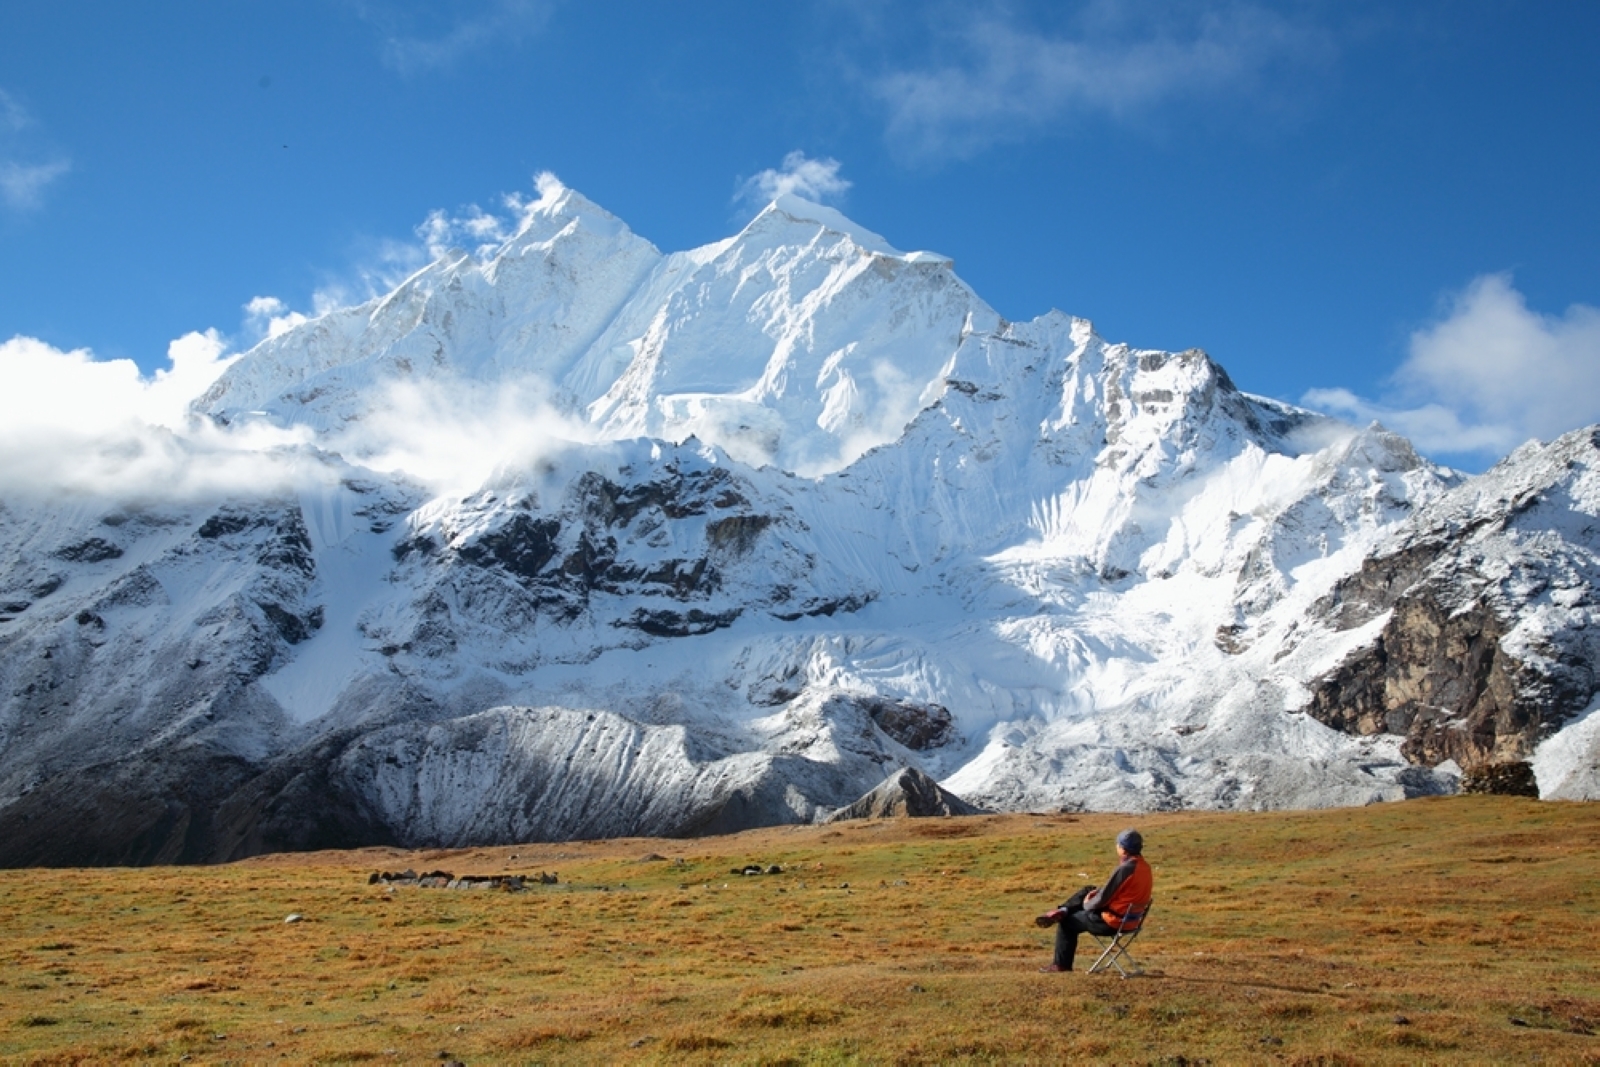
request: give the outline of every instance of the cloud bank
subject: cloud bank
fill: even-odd
[[[887,112],[887,139],[899,151],[917,158],[966,157],[996,143],[1021,139],[1090,115],[1126,121],[1167,103],[1251,94],[1279,67],[1314,63],[1330,51],[1328,36],[1275,10],[1244,4],[1214,5],[1196,9],[1169,5],[1140,8],[1115,4],[1089,5],[1074,35],[1050,34],[1024,25],[1004,6],[965,15],[945,32],[946,58],[891,71],[870,79],[870,90]]]
[[[480,487],[501,467],[526,469],[579,443],[592,444],[600,441],[592,427],[559,411],[550,400],[548,383],[535,378],[481,383],[433,379],[425,385],[398,383],[389,386],[373,413],[322,442],[325,447],[373,470],[404,474],[442,493],[465,493]]]
[[[0,344],[0,493],[59,498],[62,493],[137,502],[210,500],[237,494],[256,495],[332,482],[349,470],[344,460],[375,471],[398,473],[443,493],[472,491],[502,467],[529,468],[538,460],[558,455],[577,442],[594,443],[593,430],[554,409],[543,382],[532,380],[485,385],[442,380],[392,385],[371,416],[320,437],[308,427],[281,428],[264,419],[243,419],[226,426],[190,414],[189,407],[239,355],[228,355],[215,330],[187,335],[170,343],[167,367],[146,378],[131,360],[97,360],[86,350],[63,351],[36,339],[19,336]],[[277,309],[278,302],[263,297],[250,304],[267,314]]]
[[[1407,359],[1392,378],[1390,391],[1375,401],[1341,388],[1313,389],[1303,396],[1307,405],[1362,422],[1376,420],[1410,438],[1424,454],[1496,458],[1532,437],[1545,440],[1600,420],[1600,309],[1577,303],[1558,317],[1531,310],[1506,273],[1480,276],[1450,300],[1446,313],[1437,321],[1411,334]]]
[[[0,344],[0,493],[34,495],[81,494],[127,500],[180,500],[242,491],[263,492],[302,481],[306,459],[291,450],[306,441],[306,434],[259,427],[231,433],[190,417],[187,406],[233,362],[216,330],[186,334],[169,345],[167,367],[146,378],[131,360],[98,361],[86,350],[63,351],[36,339],[19,336]]]

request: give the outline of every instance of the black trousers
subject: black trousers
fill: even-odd
[[[1061,907],[1066,913],[1057,926],[1053,964],[1069,972],[1073,967],[1078,939],[1081,933],[1087,932],[1103,936],[1111,936],[1115,931],[1103,921],[1098,912],[1083,910],[1082,902],[1089,889],[1079,891]]]

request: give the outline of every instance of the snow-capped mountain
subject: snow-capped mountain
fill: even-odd
[[[1143,351],[1100,339],[1087,321],[1058,314],[1007,323],[960,281],[946,257],[900,252],[831,209],[784,196],[728,241],[666,256],[576,192],[552,187],[495,250],[445,255],[381,299],[302,323],[242,356],[195,406],[219,425],[303,428],[296,487],[205,500],[7,499],[0,524],[0,863],[209,860],[280,848],[696,833],[826,817],[911,766],[967,801],[997,809],[1317,806],[1451,791],[1463,765],[1531,758],[1547,796],[1600,794],[1594,602],[1600,505],[1594,430],[1522,450],[1475,480],[1423,462],[1404,440],[1241,392],[1205,353]],[[543,436],[462,492],[396,470],[395,443],[439,428],[390,418],[399,395],[484,405]]]

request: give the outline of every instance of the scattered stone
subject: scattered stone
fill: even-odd
[[[1406,1026],[1411,1024],[1411,1020],[1406,1016],[1401,1014],[1395,1016],[1393,1022],[1398,1026]]]
[[[538,875],[456,875],[443,871],[434,871],[419,876],[412,870],[401,872],[374,872],[369,876],[368,885],[384,885],[391,894],[395,887],[408,885],[423,888],[445,888],[459,890],[497,890],[509,892],[522,892],[530,880],[536,880],[541,884],[558,884],[558,876],[547,871]]]
[[[284,923],[289,924],[298,923],[304,921],[304,916],[299,913],[291,913],[285,918]]]
[[[1513,1026],[1522,1027],[1527,1027],[1531,1025],[1528,1021],[1520,1017],[1512,1016],[1508,1019]]]

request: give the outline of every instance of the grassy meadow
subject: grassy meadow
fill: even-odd
[[[623,840],[421,852],[384,850],[269,857],[211,868],[0,871],[0,1062],[36,1064],[151,1060],[196,1063],[1060,1063],[1101,1059],[1135,1063],[1600,1063],[1600,806],[1477,796],[1314,812],[1129,816],[1019,815],[780,828],[699,840]],[[1031,918],[1110,870],[1116,831],[1138,824],[1156,875],[1156,910],[1134,950],[1148,974],[1131,979],[1081,973],[1094,956],[1085,938],[1077,974],[1041,975],[1054,931],[1034,928]],[[370,872],[408,868],[478,874],[555,872],[560,882],[519,893],[368,885]],[[745,864],[782,866],[780,874],[734,875]]]

